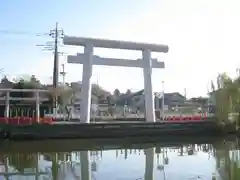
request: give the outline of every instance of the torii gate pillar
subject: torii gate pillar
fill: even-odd
[[[144,66],[143,66],[144,84],[144,88],[145,106],[145,117],[147,122],[155,122],[155,112],[154,99],[154,95],[152,85],[152,65],[151,54],[150,50],[144,50],[142,51],[142,55]]]
[[[151,57],[151,51],[157,52],[161,52],[168,53],[168,46],[164,45],[150,44],[121,41],[110,40],[75,37],[64,36],[63,41],[64,45],[84,46],[84,52],[83,56],[84,60],[78,59],[71,62],[71,56],[68,56],[68,62],[73,63],[83,64],[82,86],[81,93],[81,101],[80,116],[80,120],[86,123],[90,123],[90,116],[91,94],[91,86],[92,68],[93,64],[102,65],[118,66],[133,67],[139,67],[143,68],[144,74],[144,87],[146,119],[147,122],[155,122],[155,116],[154,97],[152,85],[152,68],[164,68],[164,63],[160,62],[154,61],[154,67]],[[93,56],[93,48],[95,47],[115,49],[136,50],[142,51],[142,59],[133,61],[132,60],[128,61],[123,59],[101,58]],[[98,60],[103,60],[99,64]]]
[[[84,49],[84,53],[86,57],[86,59],[83,65],[82,80],[81,94],[80,116],[80,120],[82,120],[84,122],[89,123],[90,121],[90,117],[91,101],[92,83],[92,73],[93,65],[92,61],[93,55],[93,47],[91,44],[87,44],[85,48]]]

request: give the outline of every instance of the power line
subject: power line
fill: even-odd
[[[50,35],[49,33],[41,32],[43,33],[37,32],[39,33],[33,32],[22,31],[8,30],[4,30],[0,29],[0,34],[4,34],[15,35],[23,35],[34,36],[38,36],[40,37],[45,36],[45,37]]]
[[[54,56],[54,61],[53,78],[53,86],[55,89],[58,85],[59,77],[59,55],[62,55],[66,53],[60,52],[59,51],[59,46],[61,46],[61,40],[63,37],[64,33],[63,29],[59,29],[58,27],[58,23],[56,23],[56,27],[54,29],[50,29],[49,33],[47,34],[54,40],[50,41],[49,41],[44,44],[37,45],[35,46],[42,47],[43,52],[44,51],[48,51],[53,52]]]
[[[56,23],[56,27],[53,29],[49,29],[51,30],[47,33],[45,32],[41,33],[22,31],[8,30],[4,30],[0,29],[0,34],[19,35],[35,36],[40,37],[48,37],[50,36],[53,40],[54,41],[49,41],[44,44],[36,45],[37,46],[42,47],[44,51],[50,51],[54,53],[54,59],[53,78],[53,88],[57,88],[58,87],[59,75],[59,55],[64,53],[58,51],[58,48],[61,43],[61,39],[62,39],[64,34],[63,30],[58,28],[58,23]],[[55,111],[57,107],[57,95],[53,100],[53,107]]]

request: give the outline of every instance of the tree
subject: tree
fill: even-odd
[[[30,83],[35,85],[35,87],[39,87],[40,89],[41,84],[39,80],[34,76],[36,75],[32,75],[29,80]]]
[[[16,80],[16,82],[12,84],[12,88],[15,89],[39,89],[40,87],[40,82],[37,82],[29,80],[22,79],[20,78],[18,82]],[[19,91],[17,92],[10,92],[10,97],[21,97],[19,98],[33,97],[35,96],[34,92],[25,92]],[[11,103],[18,103],[21,101],[11,101]]]
[[[132,94],[131,90],[129,89],[127,89],[126,94],[128,95]]]
[[[92,94],[98,97],[101,96],[101,97],[105,97],[106,98],[110,93],[102,88],[102,87],[97,84],[92,84]]]
[[[226,122],[228,119],[229,121],[229,115],[232,115],[238,126],[240,119],[240,77],[238,77],[234,79],[230,78],[226,73],[221,73],[223,74],[219,74],[216,81],[217,81],[217,88],[215,88],[213,81],[212,84],[212,94],[214,95],[216,102],[216,115],[218,119],[218,120]]]
[[[113,94],[114,94],[115,97],[119,97],[120,95],[120,90],[119,89],[115,89]]]
[[[115,103],[115,99],[112,95],[108,95],[106,98],[108,103],[108,105],[114,105]]]
[[[229,105],[230,105],[228,99],[229,101],[228,94],[228,86],[230,85],[227,80],[229,78],[225,75],[227,74],[222,73],[224,74],[219,74],[216,80],[217,87],[216,89],[214,85],[212,82],[212,87],[213,93],[215,97],[216,101],[216,115],[218,119],[218,120],[222,121],[226,121],[228,118],[229,110],[230,112]]]
[[[116,102],[115,97],[111,96],[113,95],[109,95],[107,96],[108,108],[108,112],[109,112],[111,116],[113,116],[115,108],[114,106]]]
[[[58,104],[59,106],[59,110],[66,113],[67,115],[67,119],[69,120],[72,109],[68,107],[72,106],[73,102],[74,95],[74,91],[70,87],[66,86],[61,86],[56,88],[51,87],[48,89],[50,93],[51,99],[57,97]]]
[[[1,88],[12,88],[13,84],[10,80],[9,82],[9,80],[5,75],[1,80]],[[1,95],[5,95],[7,93],[3,92],[0,92]]]
[[[71,113],[72,111],[72,107],[74,103],[74,92],[70,87],[66,87],[64,88],[63,86],[63,90],[61,94],[60,93],[59,104],[61,109],[62,107],[62,111],[66,113],[67,115],[67,120],[71,119],[70,118]]]
[[[8,76],[5,76],[1,79],[1,83],[9,83],[10,82],[8,78],[6,77]]]

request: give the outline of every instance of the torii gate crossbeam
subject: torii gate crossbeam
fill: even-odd
[[[63,43],[66,45],[84,46],[84,53],[77,56],[68,56],[68,62],[72,63],[83,64],[82,85],[82,90],[81,94],[83,107],[81,105],[80,114],[80,118],[84,123],[89,123],[90,119],[91,90],[91,86],[92,68],[94,62],[98,65],[110,65],[114,66],[137,67],[142,67],[144,72],[144,89],[145,101],[146,121],[151,122],[155,122],[155,113],[153,93],[152,84],[152,68],[164,68],[164,63],[156,61],[151,59],[151,51],[167,53],[168,51],[168,46],[166,45],[149,44],[123,41],[109,40],[88,38],[74,37],[65,36],[63,39]],[[113,49],[142,50],[142,59],[135,62],[122,59],[104,58],[100,58],[93,55],[94,47],[108,48]],[[115,62],[109,62],[111,59]],[[99,60],[99,62],[95,61]]]

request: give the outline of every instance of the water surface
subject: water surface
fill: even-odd
[[[195,179],[210,180],[214,179],[219,180],[240,180],[240,152],[236,141],[220,141],[209,144],[179,144],[175,146],[164,145],[160,146],[154,145],[143,146],[144,148],[133,149],[129,148],[119,149],[108,149],[104,148],[96,150],[97,149],[72,150],[69,146],[69,152],[61,152],[51,151],[45,152],[41,151],[42,142],[38,152],[25,152],[20,149],[11,149],[7,152],[3,147],[0,157],[0,179],[25,180],[87,180],[93,179],[98,180],[139,180],[143,179],[148,180],[158,179],[175,180]],[[46,144],[51,150],[51,145],[46,140]],[[29,141],[29,150],[32,144]],[[57,143],[61,144],[63,142],[59,141]],[[21,144],[26,146],[26,142]]]

